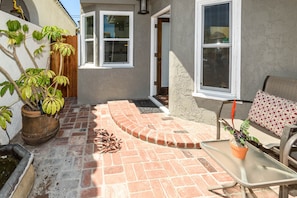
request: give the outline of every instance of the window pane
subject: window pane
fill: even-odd
[[[93,63],[94,59],[94,53],[93,49],[94,51],[93,41],[89,41],[91,42],[87,42],[85,43],[86,49],[86,53],[85,55],[86,59],[86,63]]]
[[[229,43],[229,26],[230,28],[229,19],[229,3],[224,4],[207,6],[204,7],[204,42],[205,44],[214,43]]]
[[[128,50],[127,52],[128,46],[128,41],[105,41],[104,43],[105,55],[104,59],[104,63],[109,63],[122,62],[120,63],[126,62],[124,63],[128,62]]]
[[[93,38],[93,16],[88,16],[90,17],[86,17],[85,20],[85,31],[86,39],[91,38]]]
[[[224,88],[228,89],[229,87],[229,72],[230,74],[229,67],[229,48],[204,48],[203,51],[203,86],[207,86],[220,88]]]
[[[109,15],[104,15],[104,38],[129,38],[129,16],[125,16]]]

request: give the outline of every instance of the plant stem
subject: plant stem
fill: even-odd
[[[7,136],[9,141],[9,143],[11,139],[7,131],[5,130]]]
[[[26,75],[25,69],[23,67],[17,55],[16,51],[16,47],[14,45],[13,48],[13,57],[21,73],[24,73]]]
[[[0,66],[0,71],[8,80],[10,82],[13,84],[16,91],[18,95],[24,103],[28,105],[30,108],[35,109],[33,105],[29,102],[26,100],[25,100],[21,97],[22,95],[19,88],[18,87],[18,86],[10,75],[4,68]]]
[[[58,74],[59,76],[62,75],[64,62],[64,56],[62,56],[61,52],[60,54],[60,62],[59,73]]]
[[[38,66],[34,58],[31,53],[27,47],[26,42],[26,40],[24,40],[24,45],[25,49],[31,60],[35,68],[38,68]]]
[[[60,65],[58,73],[58,76],[61,76],[62,74],[64,62],[64,56],[62,56],[61,52],[60,54]],[[53,95],[55,95],[56,91],[58,87],[58,83],[56,83],[54,89]]]
[[[3,50],[3,53],[12,59],[14,58],[13,55],[13,53],[8,50],[2,45],[0,43],[0,48],[2,52]]]

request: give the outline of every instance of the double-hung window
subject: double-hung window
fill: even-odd
[[[99,51],[100,57],[100,66],[111,67],[133,67],[133,12],[125,11],[100,11],[100,47]]]
[[[94,65],[95,63],[95,12],[92,12],[82,15],[82,30],[81,34],[82,38],[82,64],[85,65]]]
[[[195,95],[211,98],[222,99],[238,98],[240,94],[240,44],[240,12],[241,6],[240,1],[226,0],[196,0],[196,32],[195,71]]]

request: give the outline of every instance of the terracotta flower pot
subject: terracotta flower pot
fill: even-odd
[[[59,120],[51,116],[45,114],[41,114],[41,112],[39,111],[31,111],[27,109],[26,110],[26,106],[23,106],[21,110],[22,110],[22,138],[26,144],[31,145],[38,145],[43,143],[47,141],[55,136],[59,130],[60,127]]]
[[[230,145],[232,152],[233,156],[234,156],[240,159],[245,159],[246,153],[247,155],[248,147],[246,146],[239,146],[231,142],[230,141]]]

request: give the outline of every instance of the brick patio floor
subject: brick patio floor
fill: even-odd
[[[207,125],[183,120],[160,113],[148,114],[140,114],[135,106],[127,101],[118,101],[94,106],[88,105],[78,105],[75,98],[68,98],[60,118],[61,128],[56,137],[48,142],[39,146],[34,146],[23,145],[34,154],[34,165],[36,173],[36,179],[30,197],[43,198],[73,198],[77,197],[86,198],[96,197],[109,198],[167,198],[220,197],[206,190],[208,187],[232,181],[232,178],[228,175],[202,150],[198,149],[200,141],[215,139],[215,127]],[[99,154],[93,142],[95,136],[94,129],[106,129],[109,133],[113,133],[117,138],[122,140],[122,149],[115,153]],[[259,198],[278,197],[274,190],[268,189],[253,189]],[[239,185],[228,190],[230,197],[241,197]],[[19,135],[11,142],[23,143]]]

